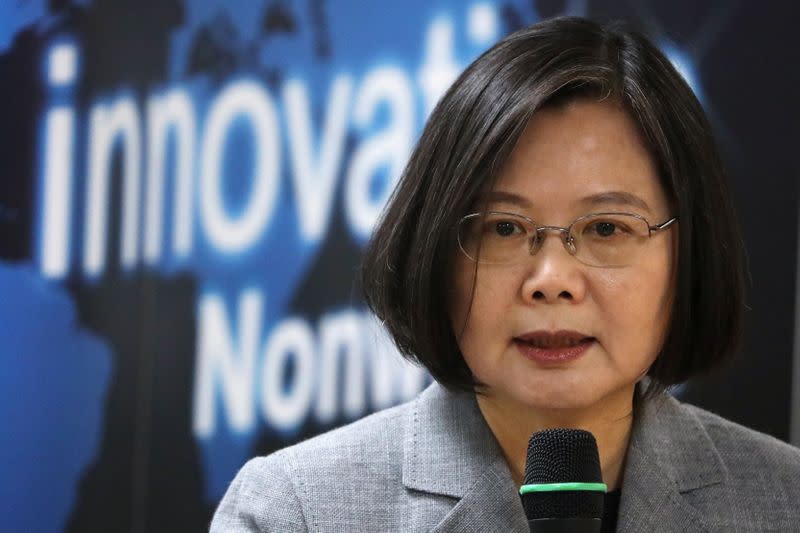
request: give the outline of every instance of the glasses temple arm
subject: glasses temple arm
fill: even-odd
[[[678,217],[674,217],[660,224],[652,226],[648,228],[653,231],[658,231],[664,229],[668,227],[678,220]]]

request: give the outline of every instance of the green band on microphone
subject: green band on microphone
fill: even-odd
[[[571,482],[565,483],[531,484],[522,485],[519,490],[520,495],[537,492],[579,491],[591,491],[607,493],[607,485],[604,483],[593,483]]]

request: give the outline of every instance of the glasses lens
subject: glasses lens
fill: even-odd
[[[520,216],[506,213],[494,212],[470,214],[462,219],[459,225],[458,238],[461,249],[470,259],[484,263],[505,263],[514,261],[527,252],[528,248],[528,239],[531,231],[529,222]]]
[[[623,214],[592,214],[580,219],[572,226],[572,234],[575,241],[576,251],[576,257],[581,261],[590,265],[608,267],[626,266],[632,263],[641,246],[649,238],[649,228],[646,221],[635,216]]]

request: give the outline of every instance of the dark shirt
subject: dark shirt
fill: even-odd
[[[604,503],[604,509],[602,521],[601,533],[614,533],[616,529],[618,515],[618,511],[621,495],[621,489],[617,489],[606,493]]]

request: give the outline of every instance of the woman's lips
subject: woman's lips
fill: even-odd
[[[595,342],[595,338],[588,338],[581,341],[574,345],[570,346],[540,347],[519,339],[515,338],[513,342],[522,355],[543,364],[558,364],[574,360],[582,356]]]

